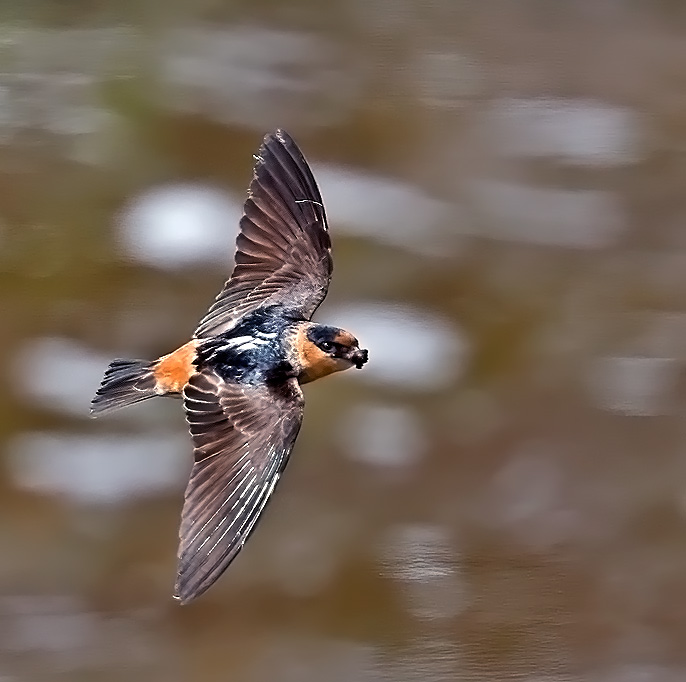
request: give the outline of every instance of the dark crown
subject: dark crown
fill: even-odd
[[[324,325],[314,325],[308,329],[307,336],[310,341],[316,345],[319,345],[324,342],[335,342],[342,330],[336,327]]]

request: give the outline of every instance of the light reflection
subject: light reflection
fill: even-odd
[[[345,559],[346,552],[354,539],[353,521],[346,515],[305,505],[289,509],[282,497],[281,518],[288,520],[278,533],[274,534],[267,549],[268,557],[263,569],[265,580],[278,588],[283,593],[299,599],[323,593],[331,587]]]
[[[377,382],[386,386],[418,391],[431,391],[446,387],[456,381],[465,369],[469,354],[469,344],[458,328],[446,318],[409,305],[390,302],[366,302],[332,308],[328,308],[322,320],[353,331],[362,344],[369,349],[370,361],[363,371],[352,375],[363,381]]]
[[[680,666],[674,666],[652,663],[628,663],[630,664],[612,666],[608,669],[599,671],[597,679],[601,682],[682,682],[686,673],[686,669]]]
[[[476,678],[470,676],[465,669],[460,647],[448,638],[443,638],[434,633],[429,636],[412,642],[409,646],[401,650],[398,660],[390,663],[386,669],[387,675],[384,680],[396,682],[464,682],[474,680],[480,682],[492,682],[493,677],[487,676]]]
[[[75,598],[66,595],[51,597],[41,600],[29,597],[19,597],[1,600],[0,607],[14,616],[14,626],[8,631],[2,645],[5,649],[13,652],[48,651],[68,657],[81,648],[90,648],[94,646],[94,639],[97,635],[97,619],[94,614],[86,611],[85,605]]]
[[[588,521],[586,517],[591,511],[574,493],[573,483],[566,481],[573,478],[551,454],[561,447],[553,443],[525,442],[510,452],[508,461],[498,470],[481,496],[476,515],[479,524],[508,531],[519,542],[537,551],[550,551],[556,544],[564,542],[584,533],[583,528]],[[614,521],[607,514],[602,523],[598,522],[595,531]]]
[[[321,40],[317,35],[305,31],[279,30],[256,26],[245,25],[237,28],[215,28],[196,26],[170,32],[165,38],[163,69],[171,107],[191,113],[200,113],[225,124],[239,124],[261,132],[278,126],[303,125],[315,126],[330,125],[344,118],[359,96],[359,74],[345,66],[345,61],[333,42]]]
[[[445,232],[445,225],[452,209],[449,204],[429,196],[419,188],[408,183],[381,176],[376,176],[362,170],[315,164],[314,171],[323,196],[330,222],[337,233],[367,237],[385,244],[403,248],[414,252],[445,256],[448,247]]]
[[[503,155],[527,157],[548,157],[565,163],[594,166],[619,166],[638,162],[647,151],[644,122],[640,116],[630,108],[611,105],[600,101],[581,99],[532,98],[528,99],[503,99],[493,102],[481,123],[494,150]]]
[[[59,337],[48,337],[27,340],[14,358],[12,365],[14,389],[28,404],[37,405],[48,410],[79,417],[87,417],[90,409],[90,402],[110,359],[73,340]]]
[[[324,682],[382,682],[385,678],[377,668],[376,661],[378,655],[374,647],[364,643],[347,640],[313,636],[284,635],[275,636],[262,642],[255,657],[255,661],[249,668],[245,682]]]
[[[466,54],[450,51],[438,51],[430,49],[425,52],[418,54],[412,67],[414,78],[414,87],[419,95],[421,101],[426,107],[445,109],[466,107],[471,99],[479,95],[485,84],[485,73],[478,60]]]
[[[667,414],[673,411],[676,405],[676,390],[679,378],[679,363],[673,358],[641,357],[605,357],[594,362],[588,374],[588,386],[593,400],[599,407],[628,416],[655,416]]]
[[[239,219],[242,212],[242,202],[219,190],[207,186],[191,184],[173,184],[148,190],[134,199],[122,212],[119,219],[120,235],[122,246],[127,256],[146,264],[163,269],[172,269],[201,262],[218,262],[225,265],[233,254]]]
[[[86,601],[74,595],[53,595],[0,597],[0,625],[3,635],[0,645],[1,664],[0,677],[1,681],[57,679],[73,679],[85,674],[89,680],[104,672],[138,673],[148,675],[143,679],[170,679],[156,674],[168,668],[164,662],[173,656],[173,650],[165,638],[153,634],[149,629],[149,615],[142,612],[128,612],[114,616],[107,616],[90,609]],[[15,670],[23,672],[15,676],[10,673]]]
[[[184,487],[190,468],[191,450],[187,435],[182,428],[178,434],[161,433],[140,435],[106,434],[91,436],[75,433],[25,432],[11,438],[6,449],[6,461],[11,480],[17,488],[45,494],[63,496],[77,503],[96,503],[107,504],[124,502],[133,498],[160,494]]]
[[[408,407],[371,403],[358,403],[342,414],[336,427],[342,450],[355,460],[368,465],[380,467],[408,467],[418,463],[428,450],[428,435],[418,415]]]
[[[469,193],[473,208],[480,217],[481,236],[510,241],[579,249],[595,249],[606,248],[617,243],[626,227],[624,211],[618,197],[610,192],[598,190],[571,190],[531,186],[516,182],[490,179],[480,179],[472,181]]]
[[[468,607],[471,601],[470,592],[467,584],[458,571],[457,553],[452,543],[448,528],[437,525],[406,524],[392,527],[381,544],[380,559],[382,570],[396,581],[402,598],[409,612],[418,618],[434,620],[452,618]]]

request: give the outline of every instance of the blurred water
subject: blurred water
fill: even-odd
[[[226,252],[232,252],[242,211],[242,200],[232,200],[218,190],[204,186],[174,184],[149,191],[138,197],[122,211],[120,229],[122,246],[125,256],[148,265],[173,269],[198,263],[216,262],[226,266]]]
[[[683,426],[686,299],[685,163],[686,121],[686,15],[679,3],[582,0],[483,1],[227,2],[32,2],[0,4],[0,351],[5,361],[0,381],[0,681],[81,680],[392,681],[673,682],[686,676],[686,431]],[[260,528],[226,575],[198,602],[182,610],[172,602],[178,517],[192,450],[179,401],[152,401],[92,423],[88,404],[110,357],[155,357],[185,341],[230,270],[238,217],[260,136],[278,125],[290,130],[313,163],[329,213],[336,261],[333,288],[317,319],[348,327],[371,352],[367,367],[307,387],[307,414],[294,456]]]

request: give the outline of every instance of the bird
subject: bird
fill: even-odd
[[[238,232],[233,271],[188,342],[154,361],[117,359],[111,362],[90,406],[93,417],[158,396],[181,397],[193,447],[193,463],[181,513],[174,598],[183,605],[193,601],[213,585],[240,552],[256,526],[288,462],[303,419],[304,397],[301,386],[330,374],[354,367],[361,370],[368,360],[368,349],[362,349],[355,335],[343,329],[310,321],[327,294],[333,268],[328,222],[320,191],[308,162],[291,136],[280,129],[265,136],[257,154]]]

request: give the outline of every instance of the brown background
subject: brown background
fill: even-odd
[[[627,0],[506,0],[173,1],[109,2],[26,0],[0,3],[0,496],[0,680],[316,682],[452,682],[480,680],[670,682],[686,677],[686,438],[683,369],[686,341],[686,14],[680,2]],[[319,317],[350,327],[370,349],[370,366],[307,388],[307,417],[291,464],[259,529],[232,568],[204,598],[184,609],[172,603],[177,522],[191,451],[179,402],[159,401],[92,423],[87,405],[110,356],[154,357],[184,342],[229,270],[232,243],[253,154],[263,134],[278,125],[291,131],[315,166],[330,214],[336,261],[335,283]]]

